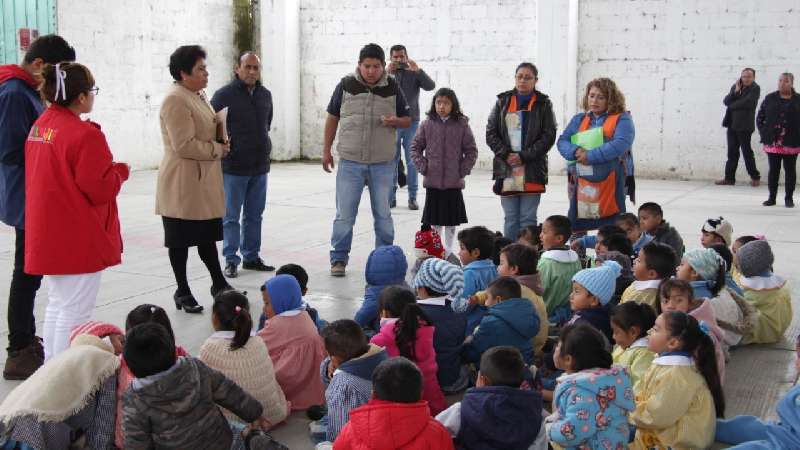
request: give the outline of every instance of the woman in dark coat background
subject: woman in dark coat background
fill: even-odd
[[[784,73],[779,76],[778,90],[767,95],[761,105],[756,120],[757,125],[764,151],[767,155],[769,167],[768,178],[769,198],[763,202],[764,206],[775,206],[781,167],[782,163],[785,171],[785,206],[789,208],[794,207],[793,194],[796,182],[796,164],[800,148],[800,97],[793,88],[794,75],[790,73]]]

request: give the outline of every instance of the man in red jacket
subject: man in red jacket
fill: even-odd
[[[63,61],[74,61],[76,52],[62,37],[55,35],[47,35],[36,39],[29,48],[22,63],[0,66],[0,221],[15,228],[16,239],[13,274],[10,287],[8,308],[9,347],[3,375],[6,380],[22,380],[31,375],[43,362],[43,350],[41,342],[35,336],[34,299],[43,277],[24,273],[24,245],[25,239],[24,220],[25,188],[24,147],[26,138],[35,120],[41,115],[45,106],[39,95],[40,75],[45,64],[53,64]]]

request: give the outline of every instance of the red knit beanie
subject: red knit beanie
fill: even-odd
[[[428,226],[423,226],[421,230],[417,231],[415,238],[415,248],[425,250],[428,255],[438,258],[444,258],[444,249],[440,237],[437,232]]]

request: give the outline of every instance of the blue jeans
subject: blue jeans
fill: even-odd
[[[764,422],[760,419],[753,416],[741,415],[728,420],[722,419],[718,419],[716,425],[715,440],[721,442],[729,444],[740,444],[731,448],[744,449],[765,449],[769,448],[767,429]]]
[[[223,245],[222,252],[227,264],[238,265],[242,260],[250,262],[258,259],[261,245],[261,233],[262,215],[266,204],[267,174],[252,176],[246,176],[232,175],[223,173],[226,211],[223,221]],[[236,254],[241,249],[242,259]],[[240,216],[242,223],[240,227]]]
[[[526,194],[522,195],[505,196],[501,197],[501,205],[504,211],[504,236],[509,239],[516,241],[519,231],[527,225],[537,225],[537,212],[540,201],[541,194]]]
[[[419,125],[419,121],[412,121],[410,127],[397,130],[396,146],[395,167],[396,165],[391,195],[391,200],[396,200],[396,193],[398,186],[398,177],[397,170],[401,157],[401,145],[402,147],[406,163],[407,180],[407,184],[409,200],[416,200],[418,188],[418,173],[410,157],[411,149],[411,145]]]
[[[383,163],[367,164],[341,159],[339,163],[336,178],[336,217],[334,221],[331,239],[331,245],[333,249],[330,253],[330,260],[331,264],[338,262],[348,263],[353,237],[353,229],[356,219],[363,189],[366,184],[370,194],[370,202],[374,222],[375,240],[375,246],[392,245],[394,237],[394,227],[389,202],[393,177],[396,172],[396,165],[393,160]]]

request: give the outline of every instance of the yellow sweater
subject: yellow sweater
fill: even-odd
[[[650,369],[640,382],[640,389],[636,394],[636,408],[629,418],[637,428],[635,440],[631,447],[633,449],[663,448],[670,447],[674,450],[689,449],[703,449],[709,447],[714,441],[716,418],[714,401],[703,377],[695,368],[691,359],[684,356],[664,356],[655,359]]]
[[[620,303],[624,303],[630,301],[634,301],[637,303],[645,303],[650,305],[655,310],[659,301],[658,294],[658,286],[662,280],[654,280],[640,281],[636,280],[622,293]]]
[[[640,383],[644,376],[650,368],[656,354],[651,351],[647,348],[647,337],[636,340],[628,349],[623,349],[619,346],[615,346],[612,355],[614,364],[624,366],[628,368],[633,388],[635,393],[639,394]]]
[[[521,291],[522,297],[528,300],[532,303],[537,314],[540,320],[540,325],[538,333],[533,339],[534,354],[537,356],[543,356],[542,350],[547,340],[549,329],[549,322],[546,307],[542,297],[537,294],[531,289],[526,286],[521,284]],[[483,305],[488,297],[486,291],[481,291],[475,294]]]
[[[780,340],[791,322],[793,312],[791,302],[790,291],[786,282],[780,277],[773,275],[769,277],[743,277],[741,281],[744,292],[744,298],[753,305],[756,311],[755,323],[751,332],[742,338],[741,344],[766,343],[774,343]]]

